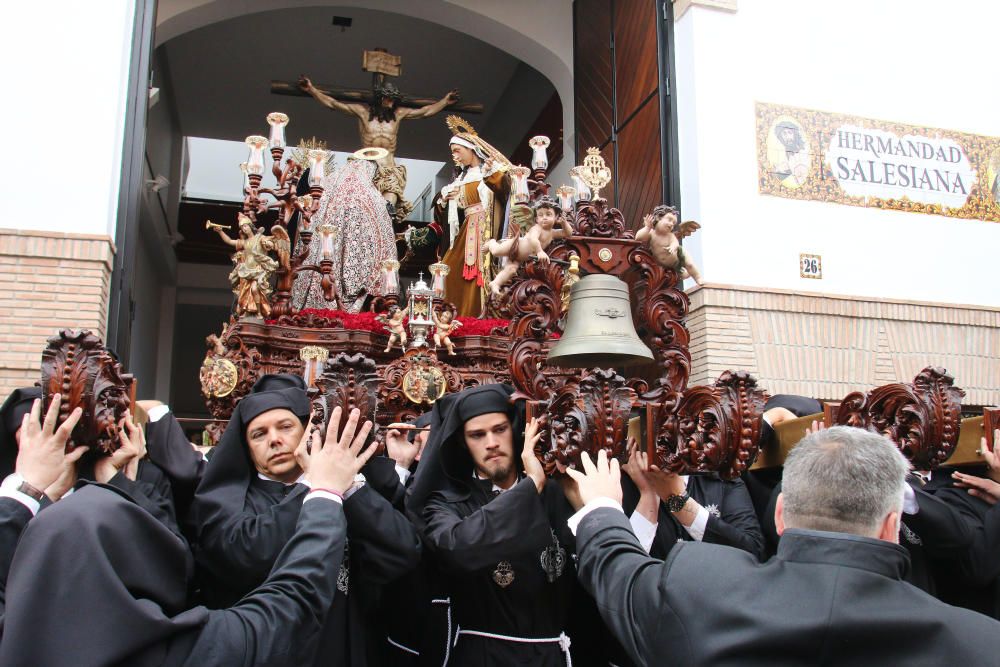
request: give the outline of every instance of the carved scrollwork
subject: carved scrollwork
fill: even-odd
[[[42,352],[41,383],[44,398],[43,413],[47,408],[54,394],[61,394],[59,422],[64,421],[76,407],[83,409],[83,415],[72,432],[69,448],[86,445],[92,449],[90,455],[109,454],[120,447],[118,423],[132,406],[135,382],[132,375],[124,373],[122,367],[107,349],[99,337],[87,330],[62,330],[59,334],[48,339],[47,348]]]
[[[375,361],[363,354],[350,354],[341,353],[327,361],[323,372],[316,380],[317,394],[313,399],[313,422],[327,424],[336,406],[342,409],[339,428],[345,425],[351,411],[356,408],[361,412],[361,420],[375,420],[376,415],[379,380]]]
[[[316,328],[320,329],[333,328],[340,328],[344,327],[344,323],[341,318],[320,316],[313,312],[306,311],[287,315],[283,315],[277,318],[277,325],[305,328]],[[282,332],[287,337],[293,337],[297,334],[293,332]]]
[[[895,383],[878,387],[866,393],[857,392],[850,394],[841,402],[836,423],[864,428],[885,435],[893,441],[917,470],[932,470],[949,458],[957,446],[960,427],[961,401],[965,394],[964,390],[954,386],[954,378],[941,367],[926,367],[909,383]]]
[[[590,201],[582,201],[577,204],[575,214],[575,230],[577,234],[587,237],[610,238],[634,238],[634,233],[626,229],[623,213],[617,208],[611,207],[605,199],[595,199]]]
[[[260,376],[263,358],[260,351],[255,347],[246,345],[238,333],[240,325],[232,320],[215,341],[209,340],[209,349],[206,355],[206,362],[217,364],[221,360],[229,361],[236,370],[236,382],[234,387],[222,396],[212,392],[206,399],[206,404],[213,418],[220,420],[228,420],[239,400],[251,391],[254,384]]]
[[[757,385],[756,379],[744,372],[725,371],[712,386],[699,386],[687,389],[674,410],[666,409],[662,410],[655,441],[654,462],[662,468],[682,474],[716,472],[723,478],[732,479],[738,476],[752,464],[758,452],[758,442],[763,409],[767,396]]]
[[[453,367],[437,359],[434,354],[423,349],[413,349],[387,365],[383,370],[377,394],[382,414],[393,421],[405,421],[422,413],[439,398],[446,393],[461,391],[463,387],[463,378]]]
[[[543,346],[553,332],[560,332],[559,320],[561,309],[560,291],[562,286],[563,274],[561,267],[553,263],[544,266],[536,262],[522,264],[517,277],[511,284],[503,299],[503,306],[508,309],[512,317],[506,333],[513,342],[509,355],[511,380],[518,391],[518,397],[526,397],[535,400],[546,400],[558,385],[558,378],[545,373],[543,369],[546,353]]]
[[[548,406],[549,424],[548,448],[542,447],[543,437],[536,449],[548,475],[574,464],[579,468],[580,453],[587,452],[593,459],[602,448],[611,456],[625,461],[627,457],[626,446],[629,418],[637,396],[625,379],[612,370],[593,369],[585,372],[579,381],[570,381],[558,389]]]
[[[657,384],[642,395],[647,400],[660,401],[665,391],[679,392],[685,390],[690,375],[691,359],[689,349],[689,333],[684,323],[689,309],[689,298],[680,288],[681,282],[676,270],[660,266],[645,247],[636,247],[629,254],[629,263],[633,268],[634,278],[630,285],[633,298],[633,318],[638,333],[649,345],[656,356],[656,360],[661,372]]]

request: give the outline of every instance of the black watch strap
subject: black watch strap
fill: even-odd
[[[691,496],[689,492],[687,490],[681,495],[672,495],[666,500],[667,508],[670,512],[678,512],[682,510]]]

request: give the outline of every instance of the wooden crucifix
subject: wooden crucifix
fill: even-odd
[[[482,113],[482,104],[459,104],[458,90],[454,89],[439,100],[409,97],[402,94],[386,77],[401,75],[401,58],[383,49],[364,52],[362,65],[364,70],[373,74],[373,85],[370,91],[315,86],[307,76],[302,76],[296,83],[272,81],[271,93],[310,96],[329,108],[355,117],[358,121],[358,128],[362,149],[384,149],[371,153],[379,166],[374,182],[389,205],[390,214],[399,222],[405,219],[413,206],[403,198],[406,180],[406,169],[394,162],[400,120],[426,118],[449,108],[460,111]]]
[[[313,85],[316,90],[340,102],[372,104],[375,100],[375,90],[385,85],[385,76],[399,77],[402,72],[401,57],[393,55],[383,48],[363,51],[362,70],[373,73],[373,85],[371,90],[339,87],[327,84]],[[301,96],[312,96],[309,92],[302,89],[298,82],[291,81],[271,80],[271,92],[278,95]],[[398,106],[408,108],[418,108],[433,104],[437,100],[427,97],[419,97],[403,94],[399,95]],[[485,107],[480,103],[462,102],[458,101],[448,106],[453,111],[476,114],[483,113]]]

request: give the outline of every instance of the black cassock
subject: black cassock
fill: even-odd
[[[85,667],[101,665],[219,667],[293,664],[296,651],[319,631],[323,613],[332,599],[345,539],[345,518],[339,503],[320,497],[304,503],[295,532],[277,559],[265,583],[227,610],[187,609],[186,596],[190,567],[184,556],[186,544],[115,487],[85,483],[73,494],[40,513],[24,530],[10,569],[7,589],[8,605],[0,647],[0,664],[57,667]]]
[[[192,509],[198,532],[197,562],[200,568],[199,579],[206,604],[213,607],[227,607],[265,580],[277,557],[294,532],[307,490],[303,484],[286,484],[260,478],[250,463],[243,432],[250,419],[270,409],[285,408],[304,418],[309,416],[309,404],[296,376],[278,376],[296,381],[296,385],[276,390],[256,390],[244,398],[208,464]],[[324,628],[312,641],[302,645],[298,664],[337,665],[360,667],[376,663],[382,650],[377,633],[369,633],[381,586],[417,566],[421,547],[414,527],[367,483],[345,499],[343,507],[348,524],[345,554],[338,577],[336,594],[326,616]],[[257,383],[264,382],[275,376],[267,376]]]
[[[21,533],[32,517],[32,513],[24,504],[12,498],[0,497],[0,618],[2,618],[5,605],[7,577]]]
[[[451,600],[452,620],[457,629],[449,664],[475,667],[518,665],[565,665],[566,657],[559,639],[562,634],[572,635],[573,665],[606,664],[600,640],[604,635],[591,601],[579,593],[573,559],[573,540],[565,520],[573,513],[557,482],[549,480],[540,494],[531,479],[522,479],[498,495],[494,495],[492,481],[476,479],[462,431],[465,422],[477,415],[504,412],[510,417],[514,460],[519,462],[523,443],[524,419],[519,409],[508,402],[513,389],[502,385],[485,385],[464,391],[451,400],[438,425],[433,426],[415,478],[407,490],[406,509],[424,533],[428,549],[438,561]],[[587,623],[587,610],[594,612],[587,633],[573,632]]]
[[[639,665],[892,665],[995,664],[1000,651],[1000,624],[986,616],[945,604],[902,580],[908,557],[904,548],[888,542],[838,533],[790,529],[782,536],[777,555],[762,565],[742,550],[690,541],[676,546],[665,562],[649,557],[636,540],[622,511],[598,507],[583,517],[576,532],[581,582],[594,594],[606,622]]]
[[[429,545],[440,559],[448,580],[453,617],[461,629],[450,660],[459,665],[565,665],[565,659],[558,643],[531,644],[499,640],[465,633],[472,631],[522,638],[556,638],[568,630],[570,605],[575,581],[572,560],[572,538],[566,527],[566,518],[573,513],[557,483],[547,483],[540,495],[531,479],[523,479],[509,490],[494,498],[491,492],[492,482],[474,483],[467,496],[439,491],[429,497],[424,511]]]

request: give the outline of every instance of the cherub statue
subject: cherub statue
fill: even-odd
[[[484,245],[484,250],[497,257],[505,257],[506,261],[503,267],[490,283],[491,293],[499,295],[502,287],[513,278],[521,264],[534,255],[543,266],[550,261],[545,251],[554,239],[571,237],[574,231],[567,219],[562,215],[560,206],[556,201],[547,197],[542,197],[534,205],[532,210],[533,223],[522,237],[519,224],[514,224],[515,215],[512,210],[509,238],[501,242],[489,238]],[[562,225],[559,229],[554,229],[557,221]]]
[[[433,320],[436,327],[433,337],[436,349],[443,345],[447,348],[449,356],[455,356],[454,345],[449,335],[463,325],[460,321],[454,320],[454,312],[449,309],[443,309],[440,314],[432,313]]]
[[[276,249],[275,238],[263,234],[263,228],[257,229],[249,217],[240,213],[238,219],[239,237],[233,240],[221,227],[214,227],[222,240],[228,245],[236,249],[233,258],[235,265],[229,277],[237,302],[236,314],[266,317],[270,316],[271,308],[268,298],[272,290],[269,280],[279,264],[267,254]]]
[[[676,207],[661,205],[654,208],[653,212],[645,216],[643,220],[644,226],[635,233],[635,240],[647,244],[655,260],[665,268],[678,269],[681,279],[689,277],[701,286],[701,275],[694,263],[689,259],[680,245],[679,241],[700,229],[700,225],[692,220],[677,225],[678,213]]]
[[[399,341],[400,349],[405,351],[407,340],[407,335],[403,321],[408,314],[408,308],[402,309],[394,305],[389,307],[387,315],[378,315],[375,319],[383,324],[389,329],[390,333],[388,342],[384,352],[389,352],[395,342]]]

